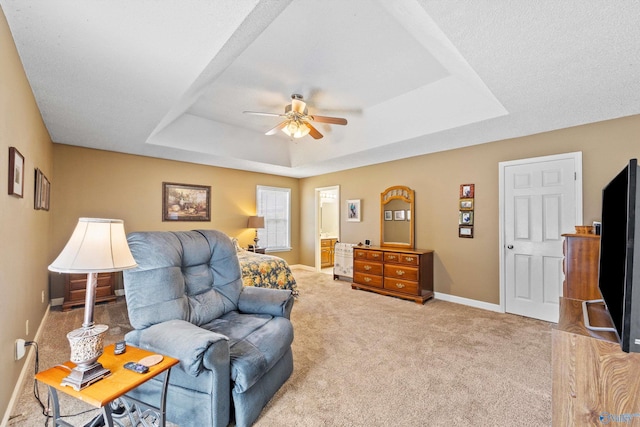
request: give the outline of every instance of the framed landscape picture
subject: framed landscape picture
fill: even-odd
[[[195,185],[163,182],[162,221],[210,221],[211,217],[210,212],[211,208],[210,203],[211,186]]]

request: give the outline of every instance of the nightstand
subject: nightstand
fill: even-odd
[[[124,354],[114,355],[114,344],[105,347],[103,355],[97,360],[106,368],[112,371],[110,375],[78,391],[70,387],[61,385],[62,381],[70,372],[59,365],[36,374],[35,378],[48,386],[53,405],[53,414],[54,426],[68,426],[70,425],[61,419],[58,396],[57,392],[59,391],[101,409],[104,420],[107,426],[114,426],[113,418],[126,417],[135,405],[135,410],[140,411],[138,415],[143,411],[150,410],[154,412],[157,417],[160,426],[164,426],[166,414],[165,406],[166,400],[166,392],[171,367],[177,364],[179,360],[165,355],[161,362],[149,368],[148,373],[140,374],[123,368],[124,364],[131,361],[136,362],[154,353],[128,345]],[[165,371],[162,394],[159,407],[153,406],[147,403],[128,398],[125,394],[135,388]],[[118,415],[112,412],[112,407],[110,403],[117,400],[123,404],[126,409],[123,414]],[[75,365],[69,361],[63,364],[72,369]]]
[[[255,248],[247,248],[247,251],[256,253],[261,254],[265,254],[266,248],[262,247],[259,247]]]

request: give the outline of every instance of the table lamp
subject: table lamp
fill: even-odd
[[[264,228],[264,224],[265,224],[263,216],[250,216],[248,220],[247,228],[252,228],[256,229],[256,232],[254,240],[255,244],[254,248],[258,248],[258,229],[260,229]]]
[[[71,361],[77,365],[68,376],[64,378],[61,384],[79,390],[109,375],[110,371],[102,366],[97,360],[103,353],[103,337],[108,329],[107,325],[94,325],[93,312],[96,294],[97,274],[101,272],[116,272],[137,266],[128,246],[123,221],[116,219],[80,218],[76,227],[65,247],[48,269],[53,272],[66,273],[87,274],[84,320],[82,327],[74,330],[67,334],[71,349]]]

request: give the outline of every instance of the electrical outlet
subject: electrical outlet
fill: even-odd
[[[41,303],[44,303],[45,301],[45,293],[44,289],[41,293]]]
[[[20,360],[25,354],[25,340],[21,339],[17,339],[15,342],[15,360]]]
[[[26,323],[26,336],[30,335],[29,334],[29,321],[27,318]]]

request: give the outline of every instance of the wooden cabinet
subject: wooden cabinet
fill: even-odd
[[[563,267],[565,278],[563,285],[563,297],[568,298],[582,300],[602,299],[598,286],[600,236],[591,234],[563,234],[564,240],[563,252],[564,256]]]
[[[614,332],[591,331],[585,328],[583,318],[582,301],[560,298],[560,317],[557,325],[552,331],[552,367],[553,371],[552,394],[552,426],[562,426],[639,425],[638,407],[640,409],[640,380],[637,374],[640,370],[640,354],[622,352]],[[594,304],[589,307],[589,317],[591,325],[604,326],[613,326],[603,305]]]
[[[385,248],[379,247],[354,247],[354,275],[352,289],[364,289],[386,295],[412,300],[421,304],[433,296],[433,250]]]
[[[321,268],[331,267],[334,265],[335,245],[338,239],[332,238],[330,239],[321,239]]]
[[[65,292],[64,301],[61,310],[66,311],[76,306],[84,306],[85,302],[87,274],[65,274]],[[116,300],[115,289],[115,273],[98,273],[97,279],[96,296],[95,302],[111,302]]]

